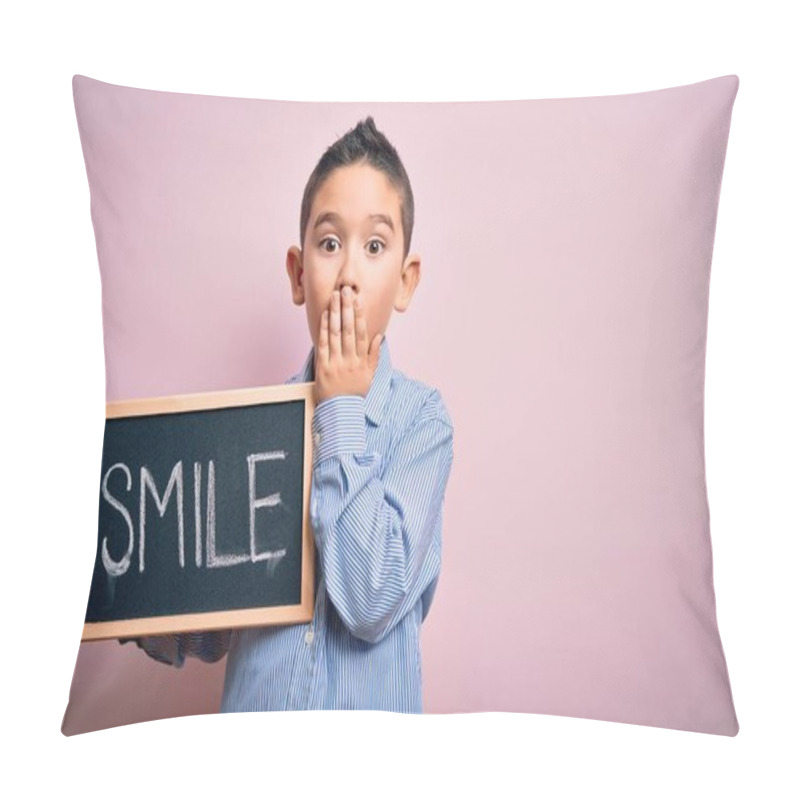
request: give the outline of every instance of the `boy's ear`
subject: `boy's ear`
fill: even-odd
[[[287,252],[286,263],[286,269],[290,279],[293,302],[297,305],[303,305],[305,299],[302,281],[303,263],[303,258],[302,251],[296,246],[291,246]]]
[[[400,283],[396,297],[394,306],[395,310],[402,313],[408,308],[412,297],[419,283],[421,275],[421,257],[417,254],[410,254],[406,259],[400,278]]]

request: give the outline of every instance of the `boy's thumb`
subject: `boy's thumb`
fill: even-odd
[[[376,366],[379,360],[380,347],[382,343],[384,336],[381,334],[377,334],[373,339],[371,349],[370,351],[372,358],[373,369]]]

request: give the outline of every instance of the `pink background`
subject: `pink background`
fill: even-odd
[[[511,711],[567,715],[726,734],[738,731],[716,619],[704,464],[703,395],[709,272],[727,134],[739,79],[729,76],[684,87],[624,96],[554,100],[441,103],[310,103],[205,97],[121,88],[77,76],[75,91],[101,269],[108,400],[281,383],[300,368],[311,344],[303,308],[292,305],[284,264],[287,247],[298,243],[300,202],[306,179],[326,147],[369,113],[397,148],[411,179],[417,209],[411,249],[422,255],[422,280],[407,314],[394,316],[387,335],[395,368],[440,389],[453,421],[455,458],[444,506],[444,568],[422,639],[426,712]],[[111,642],[82,644],[63,730],[71,733],[138,720],[217,710],[224,666],[191,662],[181,671],[156,663],[134,647]]]

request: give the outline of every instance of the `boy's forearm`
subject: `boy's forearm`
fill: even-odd
[[[232,632],[229,630],[219,631],[197,632],[119,639],[120,645],[132,641],[151,658],[174,667],[181,668],[187,656],[197,658],[207,663],[217,662],[228,652]]]
[[[439,571],[439,556],[433,540],[441,513],[445,489],[452,461],[452,429],[447,421],[422,413],[397,446],[390,465],[383,465],[379,454],[365,452],[365,425],[362,399],[342,395],[318,407],[314,421],[316,457],[314,466],[311,518],[326,578],[327,590],[341,618],[354,635],[371,642],[380,641],[414,605]]]

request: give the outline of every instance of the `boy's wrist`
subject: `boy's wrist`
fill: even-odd
[[[325,459],[346,453],[364,454],[366,446],[365,398],[359,395],[337,395],[321,402],[315,408],[312,424],[313,462],[314,466]]]

